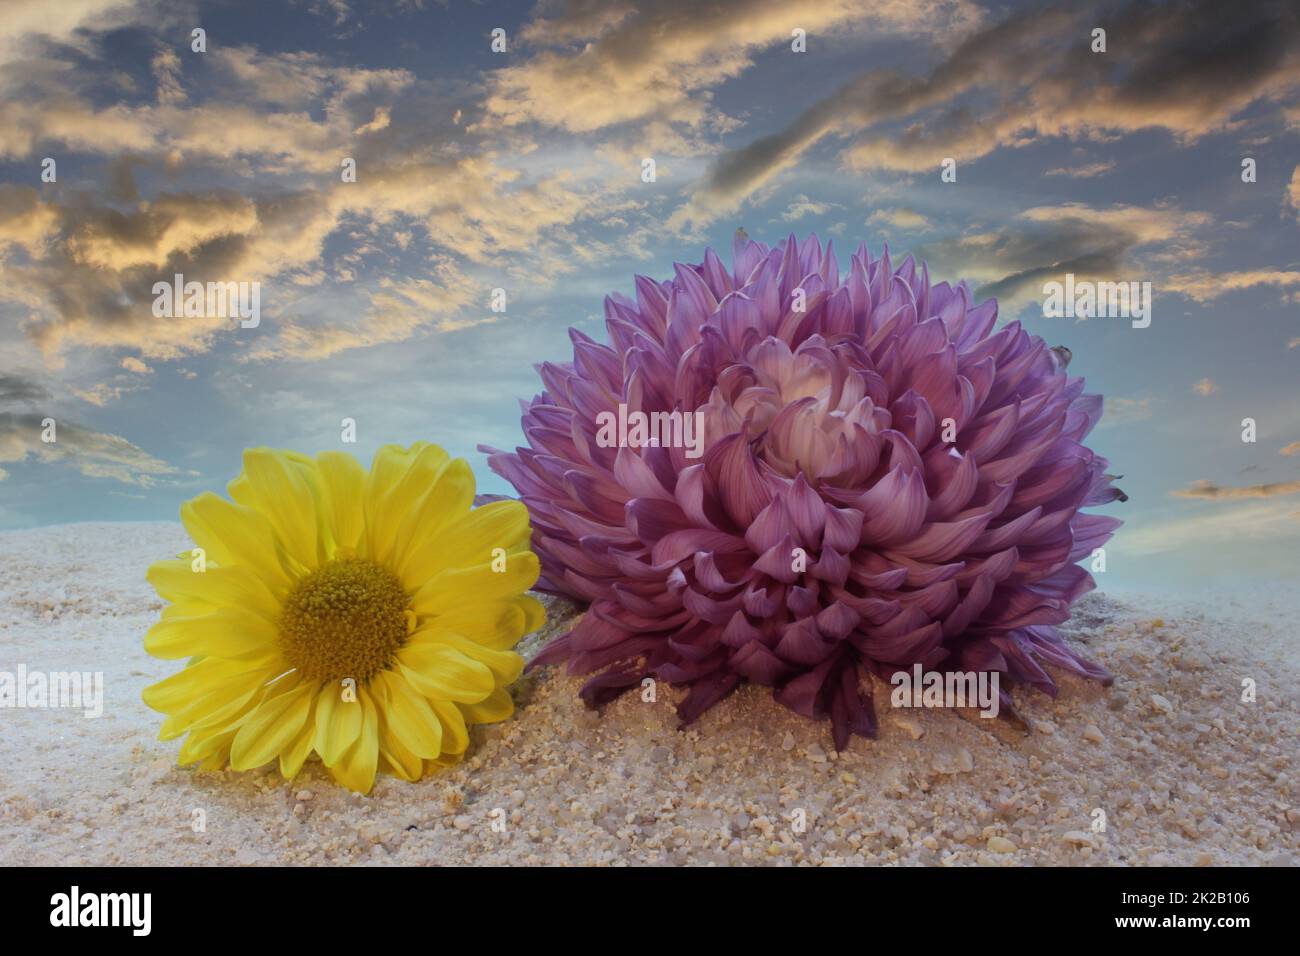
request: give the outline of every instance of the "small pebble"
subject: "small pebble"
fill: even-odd
[[[1105,741],[1105,737],[1096,725],[1091,723],[1086,725],[1083,734],[1083,739],[1093,743],[1100,744]]]

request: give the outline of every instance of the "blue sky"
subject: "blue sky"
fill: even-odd
[[[362,459],[382,443],[435,440],[474,463],[483,492],[508,492],[474,447],[518,443],[518,402],[540,389],[532,363],[568,357],[570,325],[600,337],[603,295],[729,244],[737,226],[770,243],[793,231],[833,240],[844,262],[859,242],[925,257],[934,280],[964,280],[999,298],[1002,315],[1073,351],[1071,370],[1107,397],[1107,412],[1090,442],[1111,460],[1131,501],[1110,508],[1128,522],[1112,543],[1104,587],[1198,586],[1231,577],[1292,581],[1300,542],[1300,38],[1294,3],[986,5],[960,0],[873,4],[822,2],[447,4],[408,2],[205,3],[91,0],[54,4],[7,0],[0,30],[0,528],[89,520],[173,519],[181,502],[234,476],[242,447],[265,444],[313,452],[340,446],[340,419],[355,418]],[[1153,324],[1136,330],[1125,320],[1044,318],[1041,284],[1065,274],[1152,282]],[[194,279],[261,283],[262,323],[252,330],[221,320],[152,317],[150,285],[179,271]],[[41,443],[39,422],[57,420],[59,442]],[[357,182],[340,181],[342,158],[357,160]],[[506,313],[490,311],[491,289],[507,290]],[[957,182],[941,182],[940,161],[956,159]],[[1245,417],[1257,421],[1257,442],[1240,441]],[[41,161],[56,160],[57,181],[41,182]],[[1107,29],[1105,53],[1090,50],[1096,26]],[[493,28],[506,31],[506,52],[490,50]],[[806,30],[807,52],[791,50],[792,30]],[[640,179],[643,158],[656,159],[655,182]],[[1242,159],[1255,159],[1256,181],[1242,182]],[[206,51],[191,50],[193,28],[206,30]]]

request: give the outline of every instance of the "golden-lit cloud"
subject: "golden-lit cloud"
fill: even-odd
[[[16,247],[33,257],[43,256],[49,243],[56,233],[59,222],[58,212],[53,205],[41,201],[37,192],[33,187],[8,184],[0,184],[0,262],[13,250],[7,247]]]
[[[1269,498],[1300,493],[1300,480],[1240,486],[1222,486],[1206,480],[1197,480],[1186,488],[1176,490],[1170,493],[1175,497],[1204,500],[1232,500]]]
[[[1170,291],[1181,293],[1198,302],[1209,302],[1227,293],[1262,286],[1289,288],[1300,286],[1300,271],[1260,269],[1255,270],[1215,273],[1201,271],[1173,275],[1163,286]]]
[[[186,256],[221,237],[244,235],[255,230],[259,220],[254,202],[238,194],[184,195],[165,194],[154,201],[141,203],[133,213],[122,214],[108,208],[97,208],[70,225],[65,248],[71,262],[98,270],[121,272],[141,265],[160,270],[174,257]]]
[[[44,0],[6,0],[0,22],[0,65],[23,60],[38,53],[43,43],[83,47],[87,31],[107,31],[133,25],[170,23],[192,10],[192,5],[184,2],[169,3],[164,0],[61,0],[57,4]]]
[[[1280,455],[1291,456],[1300,455],[1300,440],[1290,443],[1279,450]]]
[[[910,208],[885,208],[876,210],[865,222],[870,226],[890,226],[901,230],[914,231],[921,231],[931,227],[930,221],[925,216]]]
[[[795,222],[806,217],[823,215],[833,209],[838,207],[836,203],[822,202],[811,200],[805,195],[800,194],[796,196],[779,218],[785,222]]]
[[[336,182],[318,189],[266,193],[253,198],[235,192],[169,193],[136,202],[130,211],[86,201],[43,200],[31,187],[0,187],[0,301],[26,309],[25,332],[50,362],[73,347],[131,348],[144,358],[166,360],[206,350],[235,323],[221,316],[158,320],[152,313],[153,285],[180,273],[189,281],[263,282],[263,307],[273,307],[278,289],[320,284],[326,239],[342,228],[353,228],[407,250],[414,224],[429,241],[471,263],[490,263],[501,269],[503,255],[519,259],[504,271],[552,280],[583,262],[569,230],[579,220],[607,209],[605,194],[561,173],[530,180],[491,154],[443,160],[363,166],[357,183]],[[260,345],[252,354],[263,356],[325,357],[349,346],[394,341],[400,330],[424,327],[391,302],[391,290],[381,288],[374,320],[351,336],[339,331],[313,344],[295,340],[297,326],[285,327],[274,345]],[[84,389],[81,398],[101,404],[122,392],[106,386]],[[367,241],[352,254],[355,264],[377,248]],[[451,293],[441,303],[456,307],[464,298]],[[600,245],[589,245],[584,254],[598,257]],[[22,256],[5,255],[6,247],[22,251]],[[440,312],[444,325],[455,318]]]
[[[162,105],[176,105],[184,102],[187,97],[181,81],[181,64],[179,55],[172,48],[163,48],[156,53],[151,62],[151,66],[156,86],[157,102]]]
[[[695,127],[716,118],[708,90],[748,71],[758,51],[780,45],[790,48],[793,27],[806,31],[809,45],[825,44],[854,22],[879,33],[930,33],[941,26],[954,31],[978,21],[978,9],[962,0],[893,0],[867,5],[851,0],[727,0],[703,5],[685,0],[649,0],[643,3],[596,4],[589,2],[570,2],[558,16],[542,16],[524,27],[523,40],[538,52],[496,72],[484,107],[498,121],[507,125],[537,123],[579,133],[658,117]]]
[[[326,359],[346,350],[403,341],[418,333],[448,333],[499,320],[501,316],[490,311],[487,292],[449,261],[444,261],[437,267],[433,279],[412,278],[381,280],[379,290],[369,295],[369,307],[362,318],[344,323],[308,322],[292,319],[278,323],[278,330],[274,335],[261,340],[248,356],[251,361],[287,360],[316,361]],[[479,307],[473,317],[461,316],[476,303]]]
[[[1208,396],[1219,392],[1219,386],[1212,380],[1207,377],[1199,380],[1193,384],[1192,390],[1202,396]]]

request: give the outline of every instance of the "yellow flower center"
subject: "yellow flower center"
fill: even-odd
[[[332,560],[298,581],[284,602],[279,621],[280,644],[287,660],[307,678],[329,683],[352,677],[359,685],[394,663],[394,654],[406,641],[413,618],[408,609],[409,600],[395,574],[370,561],[350,556]]]

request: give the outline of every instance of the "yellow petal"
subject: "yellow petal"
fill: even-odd
[[[521,636],[531,634],[538,630],[544,624],[546,617],[546,611],[541,602],[526,595],[514,599],[514,604],[523,611],[526,619]]]
[[[177,604],[189,603],[201,610],[210,610],[229,605],[244,607],[274,621],[279,612],[279,603],[255,573],[246,567],[224,567],[210,565],[203,571],[195,571],[191,559],[156,561],[147,571],[146,578],[164,600]]]
[[[434,758],[441,752],[442,738],[442,725],[426,700],[416,692],[400,675],[390,672],[382,672],[375,677],[375,684],[381,684],[386,691],[384,715],[390,730],[412,754],[421,758]]]
[[[234,683],[217,694],[207,696],[192,710],[188,708],[176,717],[190,719],[190,729],[194,731],[215,732],[236,731],[245,719],[267,696],[273,684],[265,681],[259,684],[245,685],[241,683]]]
[[[408,646],[424,643],[431,644],[443,644],[456,649],[468,657],[485,665],[494,673],[498,685],[508,685],[514,682],[522,672],[524,665],[523,657],[509,650],[494,650],[452,632],[433,626],[416,631],[411,637]]]
[[[362,713],[362,724],[356,740],[351,747],[330,770],[332,776],[341,784],[355,791],[367,794],[373,786],[378,760],[378,727],[376,709],[366,688],[362,687],[358,689],[358,700]]]
[[[494,549],[501,548],[508,554],[528,547],[531,533],[527,508],[521,501],[503,500],[489,503],[474,509],[445,529],[439,541],[425,541],[425,547],[413,559],[413,572],[426,579],[445,569],[473,566],[490,560]]]
[[[438,757],[432,760],[425,761],[425,774],[431,774],[442,768],[452,767],[462,762],[464,755],[463,753],[449,754],[451,753],[444,753]]]
[[[354,743],[362,730],[362,710],[359,700],[360,687],[356,689],[358,699],[347,701],[342,699],[343,689],[340,684],[330,683],[322,688],[316,705],[314,747],[327,767],[333,766]]]
[[[234,734],[223,734],[222,738],[223,742],[220,748],[214,751],[199,762],[197,770],[211,772],[224,770],[228,766],[229,738]]]
[[[415,442],[409,448],[396,444],[388,444],[380,447],[373,457],[367,484],[367,493],[375,489],[383,490],[397,485],[420,454],[431,448],[435,456],[441,449],[426,442]]]
[[[248,658],[264,656],[278,648],[278,636],[274,625],[264,617],[241,607],[223,607],[210,614],[195,616],[164,615],[146,634],[144,644],[146,651],[157,658],[174,659],[196,656],[228,658]]]
[[[464,459],[450,459],[442,449],[430,445],[415,462],[394,491],[394,501],[402,501],[400,507],[404,517],[398,530],[392,560],[394,567],[399,566],[412,543],[420,543],[469,511],[474,497],[474,475]]]
[[[461,458],[448,462],[432,486],[421,489],[422,495],[408,513],[408,519],[403,523],[391,561],[408,588],[416,588],[438,570],[451,564],[438,565],[444,547],[455,551],[459,544],[467,544],[466,551],[476,554],[475,562],[490,559],[492,545],[483,546],[482,542],[463,542],[452,529],[470,513],[475,493],[475,479],[469,464]],[[418,473],[413,467],[411,477]]]
[[[142,701],[153,710],[170,714],[181,712],[195,703],[212,694],[226,692],[233,695],[247,688],[259,688],[275,675],[269,659],[241,660],[232,661],[215,658],[205,658],[142,690]]]
[[[231,767],[236,770],[246,770],[258,767],[277,757],[285,748],[293,742],[303,728],[310,713],[315,685],[308,682],[302,682],[290,690],[266,700],[246,718],[236,734],[231,747]]]
[[[495,689],[496,683],[492,671],[485,665],[471,659],[448,645],[423,643],[404,646],[397,655],[399,673],[421,694],[435,700],[446,700],[469,703],[480,701]]]
[[[197,545],[205,550],[209,559],[222,566],[244,566],[258,576],[277,598],[282,597],[290,587],[290,577],[286,570],[283,552],[271,523],[256,510],[240,504],[229,502],[209,492],[205,492],[181,506],[181,520],[186,530]]]
[[[420,588],[412,598],[411,608],[419,616],[443,613],[464,602],[492,601],[520,595],[536,582],[540,572],[539,560],[530,550],[509,556],[502,571],[494,571],[491,561],[471,568],[451,570],[441,573]]]
[[[296,460],[286,453],[263,447],[245,450],[243,457],[243,481],[230,489],[233,497],[264,515],[273,527],[286,552],[304,569],[314,569],[319,565],[321,556],[319,534],[320,517],[317,500],[319,480],[303,469],[300,459]]]
[[[493,602],[467,602],[430,618],[418,628],[417,633],[427,628],[457,633],[486,647],[500,650],[513,649],[525,632],[526,613],[512,600]]]
[[[485,699],[476,703],[458,703],[458,707],[464,714],[467,722],[473,724],[494,723],[508,718],[514,712],[514,702],[509,692],[503,689],[496,689]]]
[[[459,709],[460,705],[450,702],[432,701],[431,706],[443,725],[442,752],[448,754],[459,754],[464,752],[468,746],[469,740],[468,729],[463,714]]]
[[[310,697],[309,712],[302,726],[294,737],[280,753],[279,763],[282,776],[286,779],[293,779],[300,771],[306,759],[312,751],[315,730],[314,713],[318,691],[313,687],[309,692]]]
[[[364,495],[369,555],[382,564],[392,567],[392,560],[403,525],[413,519],[416,505],[434,484],[450,458],[441,448],[427,443],[416,443],[407,450],[395,445],[382,446],[376,454],[366,483]]]
[[[381,771],[385,770],[409,782],[419,780],[423,774],[424,761],[412,753],[392,731],[385,716],[385,704],[379,700],[379,694],[375,693],[375,700],[379,725],[379,767]]]
[[[185,766],[198,762],[203,762],[203,769],[223,769],[228,760],[230,746],[235,736],[235,730],[224,732],[192,732],[182,745],[178,757],[178,765]]]
[[[321,453],[316,457],[322,480],[323,509],[327,516],[327,525],[331,533],[335,550],[342,548],[357,552],[365,529],[363,498],[366,476],[365,470],[353,456],[342,452],[330,451]]]

